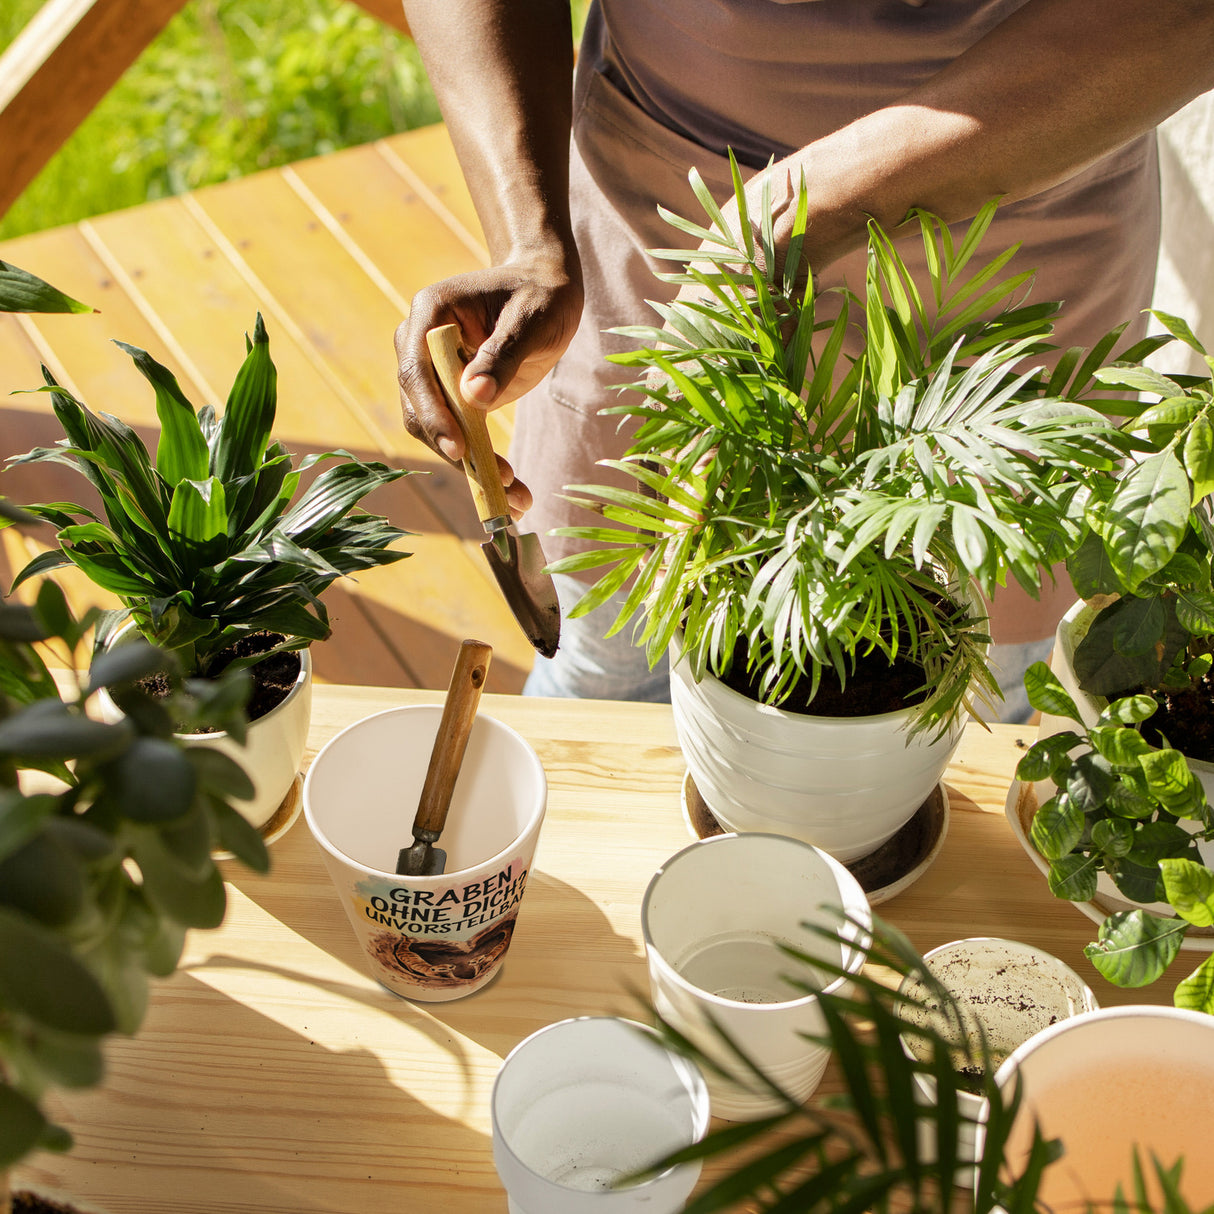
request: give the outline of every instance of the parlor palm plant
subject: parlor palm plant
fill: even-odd
[[[1056,304],[1023,302],[1031,273],[1006,273],[1014,247],[979,265],[975,255],[996,208],[985,206],[958,243],[940,219],[917,213],[930,278],[921,291],[887,233],[871,222],[864,299],[843,290],[821,299],[801,266],[808,198],[801,188],[791,244],[783,256],[774,244],[769,196],[754,223],[735,164],[738,236],[695,173],[691,180],[711,226],[667,216],[700,250],[655,250],[654,256],[685,263],[666,279],[683,287],[673,304],[658,308],[664,326],[623,330],[643,344],[614,361],[645,374],[630,402],[611,408],[637,426],[625,458],[607,464],[640,482],[637,491],[573,485],[569,495],[603,520],[563,531],[590,546],[554,566],[565,573],[607,568],[574,611],[583,614],[625,586],[631,587],[612,631],[639,615],[636,638],[654,663],[678,636],[694,676],[743,677],[757,700],[782,705],[798,691],[811,707],[827,672],[845,685],[866,656],[914,665],[918,696],[911,732],[943,733],[963,715],[973,692],[987,699],[999,693],[986,664],[984,619],[965,594],[971,579],[986,596],[1010,576],[1033,594],[1040,590],[1043,569],[1064,558],[1079,529],[1071,517],[1075,468],[1109,471],[1126,443],[1098,412],[1073,401],[1100,361],[1064,359],[1050,377],[1033,369],[1032,360],[1046,351]],[[858,353],[846,353],[854,321],[861,322]]]

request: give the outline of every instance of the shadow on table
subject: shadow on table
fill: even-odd
[[[332,1048],[322,1041],[337,1035],[333,1001],[301,1014],[299,1031],[258,1012],[184,970],[162,984],[138,1037],[118,1040],[108,1054],[106,1083],[95,1091],[69,1094],[62,1117],[77,1139],[73,1152],[25,1175],[23,1183],[46,1183],[86,1199],[91,1192],[120,1208],[154,1208],[165,1211],[240,1210],[278,1214],[360,1214],[407,1209],[412,1214],[476,1214],[505,1205],[494,1171],[489,1136],[433,1109],[393,1079],[376,1053],[364,1047]],[[461,1176],[457,1194],[450,1181],[454,1172]],[[194,971],[223,961],[216,957]]]
[[[502,1058],[521,1039],[545,1024],[578,1015],[624,1015],[638,1020],[644,1015],[632,992],[647,989],[644,956],[633,940],[619,934],[598,905],[587,894],[539,869],[530,874],[510,947],[495,978],[474,995],[443,1003],[413,1003],[378,985],[334,983],[308,975],[293,974],[298,979],[387,1012],[423,1032],[449,1051],[466,1074],[468,1063],[460,1044],[461,1037],[475,1042]],[[363,977],[372,973],[333,887],[316,859],[305,897],[292,874],[293,862],[317,846],[300,823],[272,851],[284,860],[268,876],[258,876],[234,865],[225,865],[225,879],[268,914]],[[230,963],[248,968],[248,961],[212,957],[205,965]]]

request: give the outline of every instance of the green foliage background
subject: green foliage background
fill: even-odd
[[[440,116],[413,43],[346,0],[190,0],[58,153],[0,221],[0,240],[76,220],[438,121]],[[9,45],[43,0],[5,0],[0,6],[0,48]]]

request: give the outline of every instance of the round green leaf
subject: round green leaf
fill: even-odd
[[[87,693],[91,694],[101,687],[110,687],[116,684],[130,683],[166,669],[167,659],[163,652],[141,639],[107,649],[95,657],[90,666]]]
[[[63,944],[56,935],[14,912],[0,907],[0,998],[38,1023],[67,1033],[100,1035],[113,1031],[116,1026],[114,1012],[99,981]]]
[[[1083,814],[1095,811],[1103,807],[1114,785],[1114,780],[1107,760],[1096,754],[1089,753],[1078,757],[1072,765],[1067,777],[1066,790],[1068,800]]]
[[[0,1081],[0,1169],[7,1169],[16,1163],[37,1146],[47,1125],[47,1121],[36,1105],[24,1095]]]
[[[165,822],[181,818],[189,811],[193,803],[197,781],[194,767],[181,744],[171,739],[152,737],[141,737],[136,739],[120,757],[107,767],[114,779],[110,795],[121,812],[133,821],[147,823]]]
[[[1059,764],[1067,760],[1070,750],[1082,743],[1084,739],[1074,731],[1065,731],[1038,740],[1028,750],[1017,765],[1016,778],[1023,782],[1034,782],[1051,778]]]
[[[1107,856],[1118,858],[1128,855],[1133,845],[1133,828],[1124,820],[1104,819],[1095,823],[1092,829],[1092,841],[1094,846]]]
[[[41,832],[20,849],[0,862],[0,903],[24,913],[50,927],[62,927],[76,917],[84,903],[86,888],[85,873],[77,855],[49,833]]]
[[[57,700],[40,700],[30,705],[14,716],[0,722],[0,752],[22,757],[66,759],[100,755],[118,748],[129,735],[129,729],[121,724],[113,725],[91,720],[71,711],[68,706]]]
[[[1085,954],[1106,980],[1121,988],[1138,988],[1156,981],[1172,962],[1180,948],[1187,925],[1180,919],[1163,919],[1138,910],[1112,915],[1101,924],[1097,943],[1086,946]]]
[[[30,1054],[44,1073],[55,1083],[65,1087],[82,1088],[96,1086],[104,1075],[104,1060],[100,1038],[79,1036],[43,1030],[32,1037],[28,1044]]]
[[[1150,794],[1174,817],[1199,817],[1206,804],[1203,786],[1190,769],[1183,754],[1173,749],[1165,748],[1151,751],[1139,757],[1139,764],[1146,777]]]

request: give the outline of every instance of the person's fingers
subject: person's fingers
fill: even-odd
[[[510,463],[500,454],[495,453],[511,516],[517,521],[533,504],[533,496],[527,485],[516,478]]]
[[[453,462],[458,462],[464,454],[464,439],[458,423],[448,407],[436,377],[425,343],[425,334],[430,326],[416,323],[415,316],[397,326],[395,344],[398,363],[398,380],[404,426],[409,433]]]

